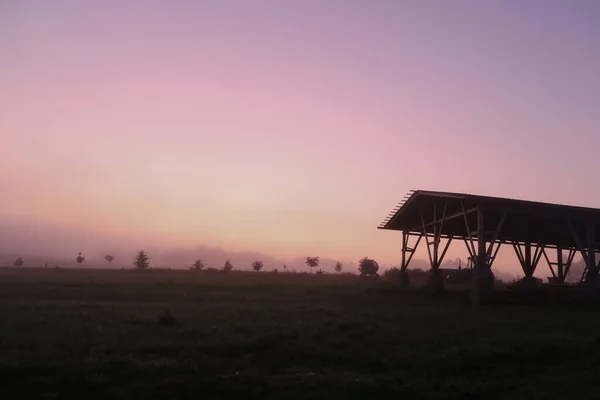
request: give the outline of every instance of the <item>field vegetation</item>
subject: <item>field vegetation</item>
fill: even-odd
[[[364,279],[346,273],[302,274],[263,271],[173,270],[101,270],[10,267],[0,269],[0,385],[4,398],[168,399],[229,398],[294,399],[321,398],[367,399],[372,398],[457,399],[468,398],[503,399],[595,398],[600,391],[596,368],[600,353],[600,324],[595,306],[503,305],[471,306],[463,295],[432,298],[418,291],[399,291],[395,280],[384,277]]]

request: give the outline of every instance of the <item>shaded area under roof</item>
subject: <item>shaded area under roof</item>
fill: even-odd
[[[470,194],[417,190],[411,192],[404,202],[399,205],[378,228],[417,233],[423,233],[423,224],[428,233],[433,233],[433,222],[441,220],[443,213],[445,217],[441,230],[442,237],[452,237],[456,239],[467,239],[477,226],[477,208],[484,210],[484,227],[486,240],[491,240],[496,229],[505,214],[507,214],[497,239],[503,242],[531,243],[570,248],[579,248],[578,242],[587,247],[587,223],[591,224],[595,235],[593,240],[595,249],[600,249],[600,209],[477,195]],[[569,226],[570,221],[573,231]]]

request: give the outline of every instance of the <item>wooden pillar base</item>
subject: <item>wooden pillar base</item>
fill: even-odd
[[[410,281],[409,275],[407,271],[406,270],[400,272],[400,287],[403,288],[407,288],[411,286]]]
[[[430,271],[430,276],[427,285],[433,294],[437,294],[441,293],[444,289],[444,286],[443,277],[439,269],[433,269],[431,270]]]

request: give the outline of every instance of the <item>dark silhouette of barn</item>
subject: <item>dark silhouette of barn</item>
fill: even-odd
[[[595,289],[598,282],[600,240],[600,209],[467,194],[417,190],[410,192],[378,228],[402,232],[402,258],[400,278],[403,286],[410,284],[406,270],[418,245],[425,239],[430,265],[429,286],[435,291],[444,290],[444,271],[440,267],[450,243],[459,241],[464,243],[474,264],[472,270],[472,300],[478,303],[481,295],[493,289],[494,277],[491,268],[501,245],[508,245],[513,248],[525,275],[523,282],[537,283],[533,275],[542,257],[547,262],[552,274],[552,284],[563,285],[576,253],[580,253],[586,265],[579,282],[589,288]]]

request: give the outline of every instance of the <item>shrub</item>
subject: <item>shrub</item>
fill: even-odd
[[[340,273],[342,271],[343,267],[342,263],[338,261],[338,263],[337,261],[334,267],[334,270],[338,273]]]
[[[263,261],[259,260],[252,262],[251,266],[253,270],[258,272],[259,271],[263,268]]]
[[[175,324],[177,322],[175,317],[170,313],[169,309],[165,309],[163,313],[159,315],[157,323],[160,325],[167,326],[171,326]]]
[[[223,267],[223,271],[226,272],[228,272],[232,270],[233,268],[233,266],[230,260],[227,260],[224,265]]]
[[[400,278],[401,271],[400,269],[396,267],[393,267],[389,269],[385,271],[384,270],[383,276],[384,278],[394,280],[399,280]]]
[[[16,259],[13,264],[14,264],[15,267],[19,267],[23,265],[24,263],[23,259],[24,258],[20,257]]]

